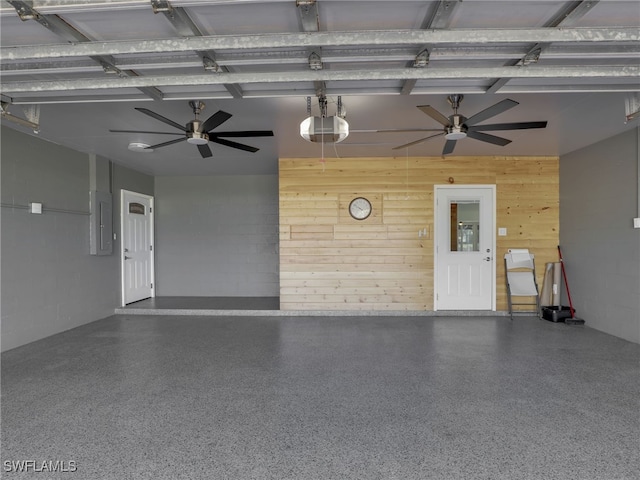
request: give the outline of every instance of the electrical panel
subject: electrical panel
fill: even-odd
[[[112,197],[111,193],[98,191],[90,191],[90,255],[111,255],[113,252],[113,234]]]

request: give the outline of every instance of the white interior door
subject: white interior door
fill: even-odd
[[[495,186],[491,185],[471,186],[436,186],[435,225],[435,310],[495,310]]]
[[[153,197],[133,192],[122,190],[121,195],[121,257],[122,287],[122,304],[124,305],[154,296],[154,289],[153,222]]]

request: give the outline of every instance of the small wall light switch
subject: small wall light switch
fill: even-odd
[[[633,225],[635,229],[640,229],[640,218],[634,218],[633,221]]]
[[[507,228],[503,227],[500,227],[498,230],[498,236],[507,236]]]
[[[32,202],[30,205],[30,213],[37,214],[42,214],[42,203],[38,203]]]

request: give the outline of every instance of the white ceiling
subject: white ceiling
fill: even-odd
[[[277,173],[277,157],[440,155],[445,140],[440,137],[398,151],[391,148],[424,137],[430,132],[380,133],[375,130],[439,128],[439,124],[415,107],[429,104],[447,116],[453,113],[445,98],[449,94],[465,94],[460,110],[467,118],[507,97],[521,103],[486,123],[549,121],[546,129],[497,132],[513,142],[503,148],[468,138],[457,142],[455,155],[555,155],[567,153],[639,125],[637,120],[625,122],[625,101],[640,92],[640,9],[637,0],[563,1],[422,1],[412,0],[378,1],[324,0],[297,2],[293,0],[102,0],[1,0],[0,4],[1,78],[2,101],[13,116],[28,118],[39,108],[40,137],[85,152],[94,153],[153,175],[250,174]],[[172,132],[177,130],[133,109],[141,106],[184,125],[194,117],[187,100],[202,99],[206,104],[202,120],[221,109],[234,116],[216,130],[273,130],[274,137],[232,139],[260,148],[255,154],[211,143],[213,158],[202,159],[196,146],[183,142],[142,154],[127,150],[129,142],[159,143],[179,137],[152,134],[110,133],[110,129]],[[306,97],[311,95],[314,115],[318,115],[317,92],[327,95],[329,115],[335,114],[337,96],[341,95],[352,134],[340,144],[308,143],[299,136],[299,124],[307,115]],[[319,54],[323,69],[310,69],[309,54]],[[1,124],[33,134],[32,130],[4,119]],[[415,59],[423,58],[428,52],[428,65],[414,68]],[[204,69],[214,61],[218,71]]]

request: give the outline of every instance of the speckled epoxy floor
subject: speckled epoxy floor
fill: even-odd
[[[222,310],[240,310],[257,312],[262,311],[279,310],[279,297],[206,297],[164,296],[157,296],[159,297],[150,298],[129,304],[120,308],[132,311],[139,310],[185,310],[189,311],[198,310],[213,311]]]
[[[339,480],[374,479],[557,479],[606,480],[639,478],[640,466],[640,346],[584,327],[571,327],[530,318],[478,317],[187,317],[118,315],[96,322],[2,354],[2,478],[127,479],[254,479]],[[7,463],[24,460],[74,462],[75,472],[39,473],[9,473]]]

